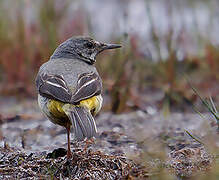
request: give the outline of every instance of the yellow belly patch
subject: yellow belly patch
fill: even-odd
[[[102,103],[102,97],[100,94],[99,96],[95,96],[85,100],[80,101],[80,105],[78,106],[82,106],[85,107],[91,111],[92,115],[96,115],[99,111],[101,109]]]
[[[97,104],[97,100],[96,96],[92,97],[91,98],[80,101],[80,105],[79,106],[87,107],[89,110],[92,110],[96,108]]]
[[[66,118],[67,116],[65,112],[67,105],[68,107],[69,108],[74,107],[75,105],[64,103],[60,101],[54,100],[50,100],[47,106],[51,114],[57,118]],[[85,107],[95,115],[100,109],[102,107],[100,107],[102,102],[100,102],[100,97],[96,96],[80,101],[80,104],[75,106]],[[63,111],[63,107],[64,105],[64,109]]]
[[[67,118],[67,116],[62,108],[64,105],[64,103],[59,101],[54,100],[50,100],[47,106],[48,106],[49,111],[51,114],[57,118]]]

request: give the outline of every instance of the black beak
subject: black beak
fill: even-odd
[[[102,51],[103,50],[112,49],[120,48],[123,46],[116,44],[103,44],[102,48],[103,47]]]

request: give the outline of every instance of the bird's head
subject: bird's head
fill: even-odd
[[[76,57],[90,64],[94,64],[96,60],[96,56],[101,52],[105,50],[110,49],[120,48],[121,46],[122,45],[112,44],[100,43],[89,37],[72,37],[64,42],[60,45],[58,47],[55,51],[51,57],[51,59],[64,58],[74,58]]]

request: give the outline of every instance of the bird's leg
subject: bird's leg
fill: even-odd
[[[67,124],[66,128],[67,132],[67,136],[68,146],[67,155],[67,159],[70,159],[72,156],[70,145],[70,124]]]

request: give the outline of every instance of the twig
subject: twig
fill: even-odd
[[[187,130],[184,131],[193,139],[199,143],[203,145],[205,145],[205,144],[192,135],[192,134]]]

